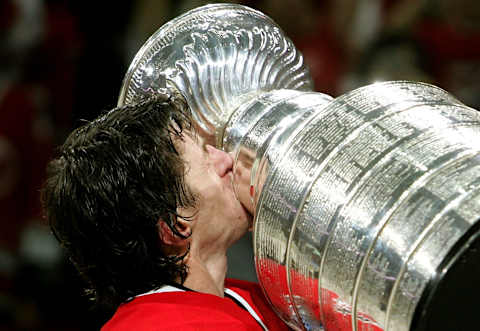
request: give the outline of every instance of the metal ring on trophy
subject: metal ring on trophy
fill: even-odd
[[[358,330],[362,331],[453,330],[480,320],[466,307],[448,307],[456,313],[452,316],[442,313],[449,295],[459,301],[475,298],[473,292],[460,287],[480,278],[480,270],[476,262],[480,257],[480,115],[440,88],[427,84],[401,81],[372,84],[352,91],[334,99],[324,94],[311,91],[312,83],[301,55],[271,19],[259,12],[240,5],[218,4],[197,8],[164,25],[149,39],[136,56],[126,75],[119,99],[119,104],[134,102],[162,88],[176,88],[183,94],[192,110],[199,132],[207,140],[235,154],[234,187],[238,199],[254,213],[254,245],[255,263],[259,282],[274,310],[292,328],[302,330]]]

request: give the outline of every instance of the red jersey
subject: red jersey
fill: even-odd
[[[180,291],[153,293],[139,296],[128,302],[120,305],[113,317],[103,326],[102,331],[123,331],[182,330],[263,330],[261,324],[245,309],[236,302],[227,296],[223,298],[213,295],[199,292],[178,290]],[[267,302],[258,284],[239,280],[226,279],[225,288],[241,296],[254,311],[253,315],[257,315],[261,321],[270,331],[283,330],[288,330],[287,325],[278,318]]]

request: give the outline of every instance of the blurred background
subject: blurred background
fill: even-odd
[[[148,37],[165,22],[187,10],[208,3],[199,0],[77,1],[69,0],[0,0],[0,330],[97,330],[109,316],[101,312],[93,312],[87,299],[82,294],[82,284],[71,265],[66,262],[42,217],[39,199],[39,189],[44,179],[45,165],[71,129],[97,116],[101,111],[115,107],[122,80],[134,55]],[[405,79],[432,83],[447,90],[469,106],[480,109],[480,1],[471,0],[251,0],[234,1],[263,11],[275,20],[303,53],[311,70],[316,90],[334,96],[375,81]],[[229,256],[229,276],[255,281],[251,238],[247,237],[236,245]]]

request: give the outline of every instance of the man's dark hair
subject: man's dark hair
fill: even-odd
[[[131,297],[175,281],[185,279],[187,271],[181,256],[167,256],[162,252],[157,223],[159,219],[165,222],[176,235],[180,235],[175,226],[178,217],[177,210],[181,207],[194,207],[195,198],[184,181],[185,164],[175,145],[175,139],[182,139],[183,135],[193,130],[189,110],[183,98],[178,95],[159,95],[154,98],[140,103],[113,109],[97,119],[73,131],[60,149],[59,156],[50,163],[47,169],[48,178],[43,189],[42,198],[46,215],[53,232],[80,273],[87,282],[87,291],[99,307],[113,309]]]

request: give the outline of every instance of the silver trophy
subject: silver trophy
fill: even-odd
[[[467,300],[475,300],[478,293],[480,231],[480,115],[440,88],[428,84],[400,81],[378,83],[360,88],[336,98],[312,91],[312,82],[301,54],[273,21],[262,13],[244,6],[229,4],[215,4],[197,8],[165,24],[140,49],[126,74],[119,98],[119,105],[138,101],[166,88],[181,91],[192,109],[198,130],[204,139],[235,155],[234,186],[238,199],[254,213],[254,253],[258,279],[270,303],[279,316],[294,329],[317,330],[464,330],[459,326],[480,320]]]

